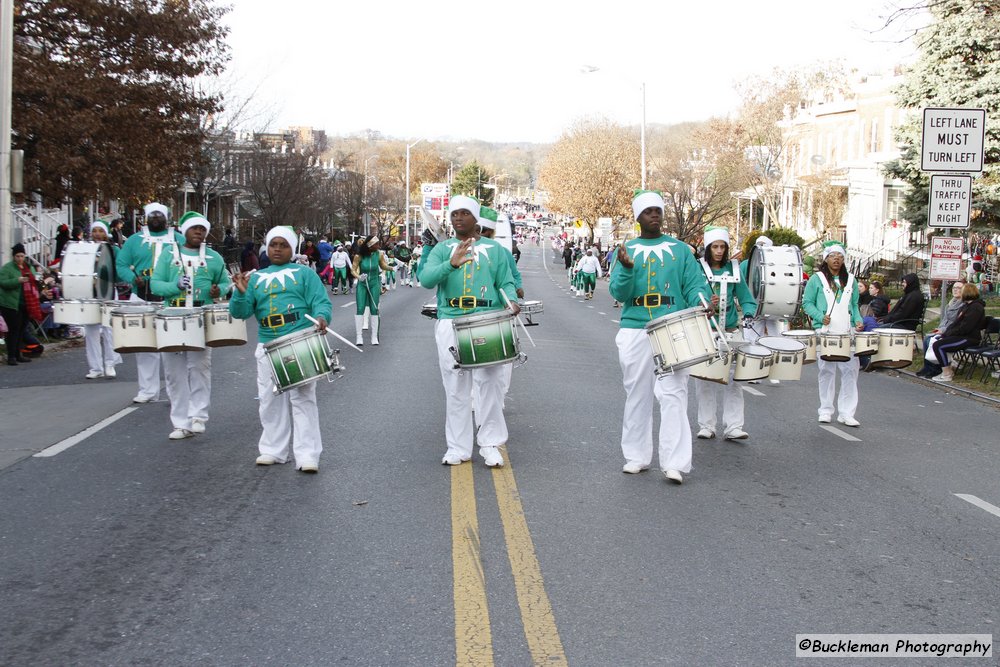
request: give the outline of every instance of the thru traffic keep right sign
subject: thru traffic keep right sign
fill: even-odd
[[[930,190],[928,214],[928,226],[936,228],[960,228],[965,229],[969,227],[972,195],[972,177],[965,175],[948,175],[932,174],[930,178]]]

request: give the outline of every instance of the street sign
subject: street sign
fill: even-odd
[[[929,275],[930,280],[943,280],[954,281],[962,278],[962,255],[964,247],[964,242],[962,238],[955,238],[936,236],[932,238],[932,248]]]
[[[928,226],[934,228],[949,228],[968,229],[971,211],[972,193],[972,177],[965,175],[946,175],[932,174],[930,178],[928,217]]]
[[[924,108],[923,113],[923,126],[921,152],[921,171],[930,172],[946,172],[979,173],[983,172],[983,163],[986,117],[986,109],[936,108]]]

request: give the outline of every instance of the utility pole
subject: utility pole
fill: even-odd
[[[13,27],[13,0],[0,0],[0,264],[4,264],[11,260],[11,247],[13,243],[13,235],[11,209],[11,175],[12,91]]]

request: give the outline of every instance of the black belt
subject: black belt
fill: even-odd
[[[453,298],[448,301],[448,305],[452,307],[464,309],[470,309],[478,307],[487,307],[492,306],[493,302],[490,300],[479,299],[471,296],[465,296],[457,298]]]
[[[299,319],[298,313],[289,313],[287,314],[279,314],[269,316],[260,320],[260,325],[269,328],[276,328],[295,321]]]
[[[632,299],[632,304],[636,306],[649,307],[672,306],[674,302],[673,297],[668,295],[654,294],[646,294]]]
[[[186,298],[181,298],[179,299],[175,299],[171,301],[171,305],[175,307],[185,307]],[[206,302],[202,301],[193,301],[192,307],[202,307],[206,305]]]

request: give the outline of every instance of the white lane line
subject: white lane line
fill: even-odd
[[[595,307],[591,305],[586,306],[591,309],[592,309]]]
[[[346,303],[339,307],[344,308],[349,307],[355,305],[356,303],[356,301],[351,301],[347,303]]]
[[[604,312],[598,311],[598,314],[604,316],[607,314]]]
[[[1000,518],[1000,508],[985,501],[973,495],[968,494],[954,493],[955,496],[968,502]]]
[[[614,323],[620,323],[620,320],[614,319],[611,321]]]
[[[743,391],[755,396],[759,396],[762,397],[767,395],[762,392],[749,386],[742,386]]]
[[[138,406],[124,408],[120,411],[89,427],[77,434],[61,441],[33,455],[35,457],[51,457],[60,453],[100,431],[105,427],[126,416],[132,412],[138,409]]]
[[[842,431],[830,425],[820,424],[819,427],[839,437],[848,441],[861,442],[861,440]]]

